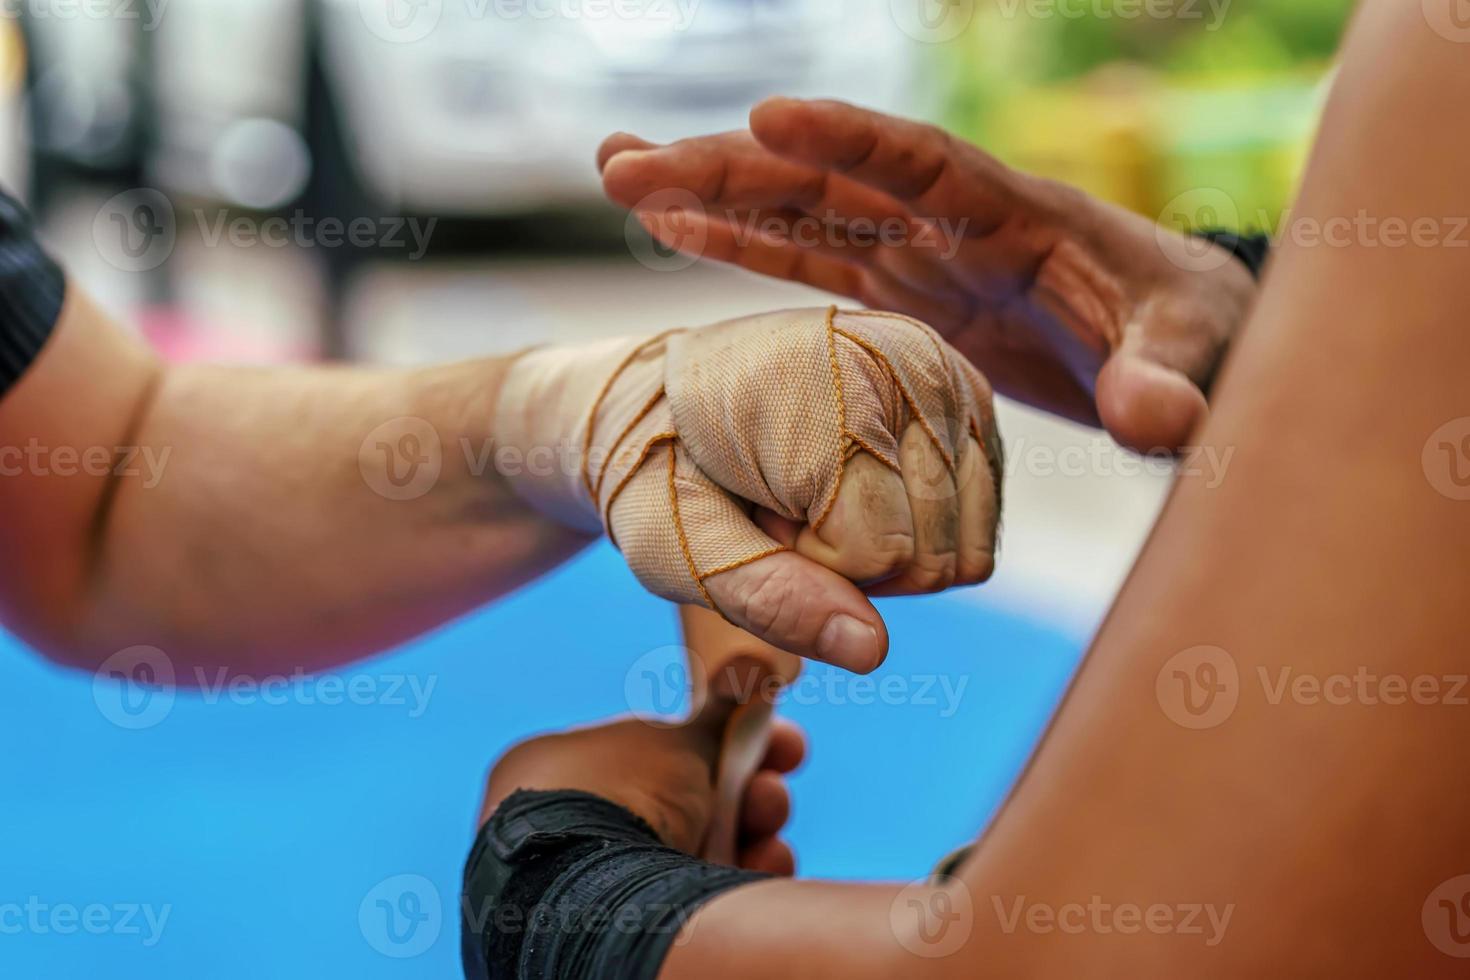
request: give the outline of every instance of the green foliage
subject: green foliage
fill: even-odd
[[[1068,16],[1031,17],[1032,26],[1048,35],[1050,54],[1041,80],[1054,81],[1078,76],[1110,62],[1125,60],[1176,71],[1195,73],[1279,71],[1306,62],[1324,62],[1334,54],[1355,0],[1148,0],[1092,0],[1082,3],[1064,1],[1054,9],[1071,11]],[[1159,2],[1171,3],[1175,15],[1167,17],[1140,15],[1139,10],[1157,10]]]

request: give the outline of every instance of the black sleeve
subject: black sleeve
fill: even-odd
[[[1221,230],[1207,230],[1199,233],[1199,237],[1206,239],[1227,250],[1249,270],[1254,278],[1258,280],[1262,277],[1270,253],[1271,245],[1269,237],[1263,234],[1243,234]]]
[[[60,268],[45,252],[36,238],[26,211],[14,198],[0,190],[0,397],[4,396],[35,360],[51,334],[61,311],[65,289],[64,276]]]

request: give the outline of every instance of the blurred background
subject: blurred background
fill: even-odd
[[[1061,179],[1168,223],[1273,228],[1293,195],[1351,0],[404,0],[10,0],[0,7],[0,182],[26,200],[71,277],[171,358],[264,364],[343,360],[408,365],[828,301],[826,296],[729,269],[669,260],[600,197],[592,153],[605,134],[624,129],[657,140],[742,127],[750,105],[769,94],[831,96],[941,123],[1016,166]],[[509,744],[536,732],[627,711],[682,691],[673,610],[642,593],[610,550],[599,547],[523,593],[338,677],[366,682],[376,697],[332,703],[307,679],[279,698],[179,693],[139,724],[101,679],[63,672],[0,634],[0,977],[457,976],[457,882],[486,765]],[[798,780],[793,837],[806,875],[913,879],[984,824],[1018,772],[1149,528],[1167,488],[1167,471],[1119,452],[1101,435],[1003,404],[1000,425],[1010,447],[1003,557],[994,582],[967,594],[889,602],[891,697],[817,669],[784,708],[810,728],[814,754]]]

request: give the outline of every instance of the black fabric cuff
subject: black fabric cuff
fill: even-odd
[[[584,792],[517,792],[507,799],[481,831],[466,865],[462,901],[462,952],[465,976],[476,980],[654,980],[680,930],[697,909],[724,891],[767,876],[704,862],[664,846],[648,824],[629,811],[605,799]]]
[[[60,315],[65,293],[65,279],[60,267],[45,253],[35,235],[25,209],[14,199],[0,190],[0,397],[4,396],[32,364],[49,338]]]
[[[1262,234],[1242,235],[1238,233],[1222,230],[1205,230],[1198,233],[1198,237],[1206,239],[1228,251],[1247,268],[1255,279],[1260,280],[1270,255],[1271,245],[1269,236]]]

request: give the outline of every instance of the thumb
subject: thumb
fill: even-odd
[[[1207,400],[1200,388],[1185,373],[1135,353],[1120,351],[1107,361],[1098,376],[1096,394],[1100,422],[1118,443],[1137,452],[1177,452],[1184,448],[1192,434],[1208,415]]]
[[[752,521],[744,506],[694,465],[681,444],[654,448],[610,505],[610,531],[633,572],[651,592],[676,601],[711,605],[735,625],[775,647],[800,656],[821,660],[863,674],[875,669],[886,656],[889,641],[880,615],[856,585],[838,573],[779,544]]]
[[[1119,444],[1142,453],[1176,453],[1182,450],[1210,414],[1204,389],[1219,367],[1229,332],[1211,318],[1201,318],[1198,298],[1167,294],[1154,298],[1125,329],[1120,340],[1098,374],[1095,391],[1099,420]]]
[[[789,551],[783,551],[708,578],[704,585],[721,611],[734,623],[773,646],[859,673],[867,674],[881,665],[888,651],[888,635],[880,615],[856,585],[839,574],[810,559]]]

